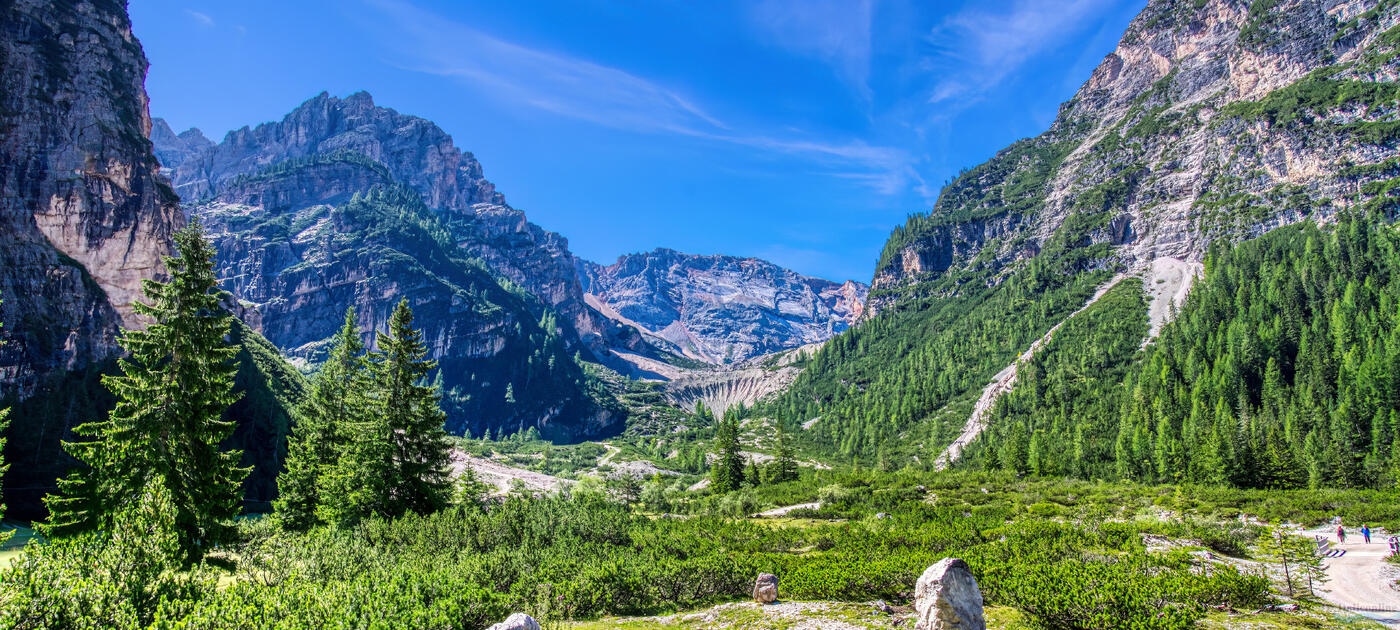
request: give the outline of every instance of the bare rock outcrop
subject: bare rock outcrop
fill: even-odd
[[[0,397],[31,395],[45,375],[80,368],[114,355],[119,328],[140,325],[132,309],[143,280],[163,274],[162,257],[171,254],[170,235],[183,224],[177,202],[145,140],[150,127],[144,82],[147,63],[121,2],[19,0],[0,4],[0,141],[0,300],[0,317],[6,342],[0,349]]]
[[[915,589],[915,608],[917,615],[915,630],[985,630],[986,626],[981,592],[966,562],[955,558],[945,558],[927,569],[918,579]]]

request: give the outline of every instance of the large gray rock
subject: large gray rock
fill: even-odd
[[[967,564],[962,559],[946,558],[928,568],[917,581],[915,591],[915,608],[918,615],[915,630],[986,630],[981,592]]]
[[[493,625],[487,630],[541,630],[540,626],[537,621],[528,615],[521,613],[514,613],[502,622]]]
[[[762,573],[757,577],[753,590],[753,597],[758,603],[767,604],[776,602],[778,598],[778,589],[779,579],[775,575],[767,573]]]

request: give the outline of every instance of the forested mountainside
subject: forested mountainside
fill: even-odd
[[[61,3],[19,1],[3,7],[0,69],[0,190],[0,306],[0,336],[0,407],[12,406],[4,456],[10,466],[4,478],[5,498],[12,516],[29,519],[42,514],[39,500],[74,462],[60,447],[60,441],[73,439],[72,427],[101,418],[111,408],[112,398],[100,383],[100,375],[112,371],[120,329],[145,323],[131,311],[144,279],[162,277],[173,234],[184,223],[176,197],[162,177],[146,136],[150,126],[144,85],[146,62],[122,4],[109,2]],[[224,414],[237,424],[231,442],[245,451],[243,463],[254,470],[245,482],[246,497],[255,504],[272,499],[291,407],[301,389],[301,376],[253,332],[238,328],[232,338],[239,347],[237,387],[242,399]]]
[[[1117,49],[1103,61],[1045,134],[1016,143],[946,185],[933,209],[896,229],[884,248],[872,282],[868,321],[829,342],[790,390],[767,407],[791,425],[807,424],[804,439],[824,450],[873,462],[892,454],[929,461],[966,425],[980,392],[1036,340],[1083,305],[1116,274],[1137,275],[1154,289],[1153,261],[1200,262],[1216,239],[1241,240],[1302,219],[1327,222],[1345,211],[1361,217],[1394,213],[1400,121],[1396,117],[1400,5],[1394,2],[1255,1],[1152,1],[1131,24]],[[1138,309],[1127,283],[1094,307]],[[1104,365],[1119,365],[1141,342],[1102,347]],[[1288,437],[1306,441],[1318,423],[1297,424]],[[1332,412],[1340,401],[1325,395],[1309,404]],[[1226,402],[1234,418],[1252,411],[1238,399]],[[1060,431],[1080,431],[1068,420]]]
[[[735,363],[757,356],[823,341],[848,328],[860,317],[868,287],[856,282],[841,283],[805,276],[757,258],[689,255],[664,248],[649,252],[621,256],[614,264],[605,266],[580,259],[577,264],[583,291],[602,314],[642,330],[654,344],[696,360],[712,363]]]
[[[1219,243],[1207,254],[1206,271],[1181,312],[1154,344],[1138,351],[1146,322],[1139,287],[1120,284],[1115,295],[1072,319],[1027,366],[1017,385],[993,410],[990,433],[968,453],[969,462],[1026,473],[1272,488],[1388,486],[1400,473],[1400,299],[1400,231],[1378,220],[1344,218],[1323,231],[1311,222],[1285,227],[1237,245]]]

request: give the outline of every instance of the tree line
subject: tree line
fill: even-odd
[[[1326,230],[1309,221],[1236,244],[1218,243],[1207,253],[1205,271],[1176,317],[1150,346],[1137,350],[1143,328],[1141,296],[1129,288],[1071,320],[1029,364],[1016,388],[999,402],[984,441],[968,453],[980,465],[1027,474],[1057,474],[1158,483],[1200,483],[1256,488],[1385,487],[1400,479],[1400,247],[1400,235],[1384,218],[1343,216]]]
[[[109,417],[74,428],[80,439],[63,446],[80,463],[45,500],[50,518],[36,527],[47,536],[60,539],[90,535],[115,536],[134,526],[160,529],[170,542],[161,551],[177,563],[191,563],[234,537],[233,519],[241,508],[241,482],[250,469],[238,466],[242,452],[221,447],[234,430],[222,414],[235,400],[236,349],[229,339],[232,320],[213,270],[213,250],[196,221],[174,235],[175,256],[165,258],[169,281],[143,281],[144,300],[134,307],[149,323],[144,330],[126,330],[118,341],[127,354],[118,363],[119,373],[103,376],[102,382],[117,402]],[[437,388],[427,379],[434,369],[407,301],[401,300],[376,340],[377,351],[367,352],[358,335],[353,307],[335,338],[331,355],[314,379],[311,392],[299,405],[273,516],[286,529],[304,529],[321,524],[351,526],[366,518],[431,513],[451,502],[450,455]]]

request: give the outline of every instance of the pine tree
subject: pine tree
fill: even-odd
[[[335,336],[329,356],[316,375],[309,393],[296,410],[295,422],[288,440],[286,468],[278,477],[279,496],[274,502],[274,516],[279,526],[289,530],[304,530],[322,523],[317,514],[323,475],[329,472],[343,453],[346,440],[344,427],[357,425],[363,422],[367,412],[363,393],[366,383],[363,354],[364,348],[358,333],[354,308],[346,310],[344,325]]]
[[[724,419],[719,422],[715,440],[715,451],[716,458],[711,470],[712,482],[715,492],[722,493],[733,491],[741,487],[744,479],[743,460],[740,453],[738,420]]]
[[[64,446],[84,466],[59,481],[59,492],[45,499],[51,514],[45,535],[56,536],[87,530],[112,530],[115,516],[151,483],[163,483],[175,508],[174,527],[184,559],[193,561],[212,545],[229,539],[241,499],[240,484],[250,469],[238,467],[242,452],[220,450],[219,445],[232,434],[234,426],[221,415],[237,397],[233,390],[236,365],[232,360],[236,350],[226,342],[232,317],[219,305],[224,294],[218,290],[212,266],[213,251],[196,221],[173,236],[178,256],[165,259],[170,282],[143,281],[143,290],[150,303],[136,303],[135,310],[151,322],[146,330],[125,331],[119,341],[129,355],[118,362],[122,374],[103,376],[103,383],[118,400],[108,419],[80,425],[74,432],[90,439]]]
[[[1294,538],[1275,525],[1267,530],[1259,540],[1259,550],[1265,559],[1278,563],[1290,598],[1294,595],[1294,584],[1298,577],[1296,569],[1301,555],[1298,546]]]
[[[791,437],[782,421],[777,420],[777,455],[773,469],[772,482],[779,483],[797,480],[799,475],[798,465],[794,455]]]
[[[387,506],[391,516],[411,512],[426,514],[441,509],[449,504],[453,489],[449,474],[450,450],[444,427],[445,415],[440,406],[440,392],[426,384],[429,374],[438,364],[429,358],[420,331],[412,329],[413,315],[406,298],[397,305],[388,322],[388,332],[379,334],[377,342],[380,351],[374,355],[371,366],[375,407],[372,412],[383,417],[391,438],[394,467]]]

